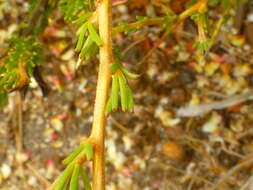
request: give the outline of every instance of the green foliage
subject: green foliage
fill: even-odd
[[[122,72],[117,73],[118,75],[118,81],[120,88],[121,104],[122,110],[125,111],[126,111],[129,106],[128,105],[128,89],[127,91],[128,87],[127,85],[126,78],[125,79],[124,75],[122,75]],[[117,76],[116,74],[115,76]]]
[[[43,61],[42,51],[39,43],[35,42],[33,38],[17,38],[17,37],[9,40],[10,44],[10,47],[6,57],[5,58],[0,66],[0,106],[5,105],[3,104],[7,102],[7,92],[16,87],[16,86],[19,82],[21,77],[25,77],[24,75],[28,75],[30,78],[33,74],[34,66],[41,65]],[[22,70],[21,72],[20,64],[22,63],[24,67],[24,71]]]
[[[134,107],[133,95],[131,90],[127,82],[127,79],[136,79],[139,75],[132,73],[123,67],[120,61],[116,60],[111,66],[110,70],[112,74],[112,81],[111,94],[108,100],[106,108],[106,114],[108,114],[119,109],[119,100],[121,104],[121,107],[122,111],[128,111],[126,110],[132,111]]]
[[[88,8],[87,4],[83,3],[86,1],[79,0],[75,0],[71,1],[67,0],[60,0],[59,3],[59,5],[61,9],[64,14],[65,19],[69,22],[73,20],[83,9],[88,9]]]
[[[74,21],[74,25],[75,24],[79,26],[76,33],[78,37],[76,48],[76,51],[80,53],[79,56],[78,63],[77,61],[76,68],[78,68],[81,64],[83,59],[84,60],[88,60],[96,54],[98,50],[98,46],[101,46],[103,43],[100,37],[96,28],[89,20],[93,15],[93,13],[89,12],[85,12],[87,13],[81,14],[79,18]]]
[[[67,165],[73,161],[83,150],[84,149],[84,145],[81,145],[71,153],[68,157],[63,160],[63,162],[66,166]]]
[[[71,153],[68,157],[63,160],[63,162],[66,166],[67,165],[73,162],[78,155],[84,152],[84,153],[86,156],[87,160],[92,160],[93,158],[93,148],[91,143],[85,143],[87,144],[82,144]]]
[[[79,57],[79,61],[78,61],[76,66],[77,68],[80,66],[81,62],[81,60],[88,60],[97,53],[98,47],[99,45],[100,47],[103,43],[96,29],[91,22],[87,21],[88,18],[85,14],[84,18],[85,17],[86,21],[81,25],[77,31],[77,35],[79,35],[76,47],[76,51],[79,52],[80,52]]]
[[[83,182],[84,188],[84,190],[91,190],[92,189],[91,186],[89,178],[87,173],[82,167],[80,170],[81,177]]]
[[[34,27],[32,34],[35,36],[37,36],[43,33],[45,29],[48,24],[48,18],[52,11],[52,7],[48,6],[43,13],[38,19]]]
[[[119,96],[118,97],[119,89],[119,78],[117,74],[116,74],[112,76],[112,86],[111,97],[112,101],[111,99],[112,110],[116,110],[118,108]]]
[[[6,55],[2,61],[0,65],[0,106],[3,106],[8,100],[8,92],[16,88],[21,88],[29,82],[29,78],[33,76],[33,72],[35,67],[42,64],[43,60],[43,55],[42,51],[41,46],[37,41],[37,36],[41,34],[44,30],[47,25],[48,17],[51,13],[52,7],[48,5],[44,7],[45,9],[38,17],[35,24],[32,20],[33,19],[33,12],[37,10],[36,8],[40,0],[30,0],[28,13],[31,17],[30,19],[31,23],[21,23],[18,28],[15,34],[21,34],[9,39],[9,48]],[[23,32],[27,34],[23,35]]]
[[[29,8],[28,12],[31,13],[32,12],[39,1],[40,0],[29,0]]]
[[[232,4],[233,2],[230,0],[221,0],[221,4],[223,8],[224,9],[225,9],[229,8]]]
[[[209,6],[214,7],[218,5],[219,2],[220,4],[220,0],[209,0],[208,3]]]
[[[210,7],[214,7],[220,4],[224,10],[225,9],[226,9],[232,6],[234,6],[240,1],[236,0],[231,0],[233,1],[229,0],[209,0],[208,3],[208,4]],[[246,2],[249,0],[240,0],[241,3],[243,1]]]
[[[0,90],[0,107],[1,107],[8,103],[8,94],[6,90]]]
[[[35,23],[28,23],[33,25],[32,26],[28,26],[28,24],[26,24],[22,23],[19,28],[22,29],[26,29],[27,27],[31,27],[32,29],[30,33],[27,35],[32,35],[37,36],[41,34],[44,30],[48,23],[48,18],[52,11],[54,7],[54,5],[49,3],[44,7],[41,7],[41,1],[39,0],[29,0],[29,6],[28,15],[30,16],[30,20],[34,19],[34,13],[36,14],[38,11],[42,9],[43,10],[42,14],[36,15],[37,16],[36,21]]]
[[[80,14],[84,14],[85,12],[90,11],[94,9],[94,0],[60,0],[59,2],[59,6],[64,14],[65,20],[69,22],[71,22],[76,19],[80,17]]]
[[[138,27],[130,27],[129,24],[123,21],[119,22],[119,25],[118,26],[122,28],[123,28],[124,34],[129,34],[130,32],[134,32],[138,31]]]
[[[136,79],[140,76],[137,74],[135,74],[130,72],[126,69],[122,67],[121,70],[126,77],[130,79]]]
[[[92,160],[93,158],[93,147],[91,143],[88,143],[84,144],[84,150],[87,160]]]
[[[64,188],[65,184],[67,184],[69,177],[70,177],[75,166],[75,163],[70,163],[72,164],[69,164],[67,168],[64,171],[59,177],[59,179],[58,179],[56,184],[54,190],[62,190]]]
[[[4,78],[9,77],[11,77],[7,74],[13,73],[18,67],[18,63],[22,60],[25,64],[26,69],[30,77],[31,76],[33,75],[33,68],[38,65],[41,65],[43,61],[43,56],[41,46],[39,43],[34,40],[35,39],[30,37],[28,38],[14,38],[10,39],[10,46],[11,48],[9,49],[7,57],[4,60],[4,65],[0,66],[0,70],[5,72],[6,73],[1,73],[1,77],[0,81]],[[6,84],[6,87],[12,87],[13,82],[8,83],[8,84],[4,83],[4,84],[0,82],[2,86],[3,85]]]
[[[198,12],[194,12],[191,16],[191,19],[196,20],[200,20],[198,21],[202,22],[205,27],[208,25],[209,20],[207,14]]]
[[[79,163],[76,163],[74,167],[74,170],[70,181],[70,185],[69,190],[77,190],[79,189],[78,178],[79,173],[80,169],[80,167],[81,167]]]
[[[191,0],[187,2],[186,7],[186,8],[190,8],[191,7],[199,1],[200,0]]]
[[[202,55],[205,54],[205,53],[210,47],[212,43],[211,41],[207,39],[208,40],[198,41],[194,44],[194,48],[195,47],[199,50]]]
[[[122,56],[118,48],[115,47],[113,50],[115,61],[111,66],[110,69],[111,74],[112,72],[112,77],[111,94],[108,100],[106,108],[106,115],[107,115],[113,111],[115,111],[119,109],[119,100],[121,103],[121,107],[122,111],[128,111],[126,110],[132,111],[134,107],[134,104],[132,92],[127,82],[128,79],[136,79],[140,76],[138,75],[133,73],[124,68],[121,62]]]
[[[97,45],[97,46],[101,46],[103,43],[94,27],[93,26],[90,22],[85,23],[87,24],[87,27],[90,34],[91,38]]]
[[[91,143],[87,142],[88,143],[82,144],[71,153],[67,158],[63,160],[63,163],[68,166],[66,168],[58,178],[54,187],[54,190],[63,190],[65,186],[69,186],[66,188],[69,190],[78,190],[79,188],[79,182],[78,178],[80,174],[81,175],[83,183],[84,183],[85,190],[91,190],[91,187],[88,176],[86,172],[81,166],[81,165],[77,159],[79,155],[85,155],[87,160],[92,160],[93,158],[93,146]]]

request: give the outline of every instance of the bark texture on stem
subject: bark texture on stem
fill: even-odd
[[[104,157],[104,147],[105,125],[105,109],[107,101],[108,94],[110,81],[110,73],[109,68],[112,61],[112,32],[111,34],[112,26],[111,21],[112,17],[111,12],[112,0],[102,0],[98,6],[98,12],[99,30],[100,36],[104,44],[100,48],[100,61],[98,77],[95,103],[93,124],[91,133],[91,137],[94,143],[94,149],[93,172],[93,190],[105,190]]]

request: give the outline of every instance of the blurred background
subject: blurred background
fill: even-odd
[[[212,48],[208,50],[208,58],[203,62],[194,44],[198,34],[197,26],[190,17],[175,29],[155,50],[150,53],[165,29],[158,25],[147,26],[127,34],[118,33],[113,40],[120,48],[125,66],[136,73],[140,74],[140,78],[128,82],[134,93],[135,105],[134,112],[117,112],[109,115],[106,127],[106,189],[111,190],[246,190],[253,190],[253,127],[253,108],[251,92],[253,83],[252,67],[253,61],[253,1],[238,1],[237,7],[228,10],[226,23],[222,25]],[[0,190],[44,190],[56,177],[64,167],[61,162],[81,141],[88,136],[91,128],[97,73],[98,60],[96,56],[76,70],[75,65],[77,58],[75,51],[76,37],[74,29],[64,21],[61,11],[56,8],[49,18],[47,27],[39,39],[43,48],[44,62],[38,70],[43,80],[43,92],[34,78],[30,81],[29,88],[25,93],[25,98],[21,99],[21,95],[16,92],[10,94],[9,103],[0,110]],[[179,15],[186,9],[189,0],[114,0],[113,5],[113,23],[115,27],[123,21],[129,23],[139,18],[162,16],[169,10]],[[0,7],[0,58],[4,57],[8,46],[8,40],[27,18],[29,3],[25,0],[2,0]],[[199,104],[208,105],[208,111],[203,114],[192,115],[185,117],[177,113],[180,108]],[[209,7],[208,15],[211,28],[224,13],[219,3]],[[222,109],[216,105],[223,105]]]

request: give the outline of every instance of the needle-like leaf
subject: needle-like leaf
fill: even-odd
[[[115,73],[116,71],[116,70],[120,68],[121,64],[119,61],[115,61],[110,67],[110,71],[111,73]]]
[[[74,168],[74,163],[69,164],[68,166],[60,176],[59,175],[59,180],[57,180],[57,182],[55,186],[54,190],[61,190],[63,189],[65,184],[68,182],[68,178],[69,178]]]
[[[85,34],[87,30],[87,25],[85,24],[83,24],[80,28],[79,36],[77,44],[76,49],[77,52],[81,51],[82,48],[84,43]]]
[[[68,164],[72,162],[81,152],[84,148],[84,145],[81,145],[73,151],[68,157],[63,160],[63,164],[67,165]]]
[[[94,42],[99,46],[101,46],[103,43],[100,37],[97,32],[93,26],[90,22],[87,22],[87,26],[91,37]]]
[[[108,99],[105,111],[105,115],[107,115],[112,112],[112,99],[110,95],[109,101]]]
[[[128,110],[131,110],[132,111],[134,107],[133,95],[131,90],[128,86],[127,88],[127,98],[128,106]]]
[[[91,190],[91,184],[90,184],[88,175],[86,171],[81,167],[80,170],[80,172],[84,186],[84,190]]]
[[[126,80],[123,74],[121,72],[118,76],[119,83],[120,89],[121,102],[121,106],[123,111],[126,111],[128,107],[127,104],[127,85]]]
[[[74,167],[74,169],[70,182],[70,186],[69,190],[77,190],[79,189],[78,178],[79,173],[80,169],[80,164],[78,163],[76,163]]]
[[[81,57],[85,57],[88,52],[92,50],[90,48],[94,42],[93,41],[91,37],[89,35],[85,42],[81,51],[80,55]]]
[[[67,6],[68,8],[65,16],[67,20],[71,19],[72,14],[74,11],[75,6],[76,2],[77,1],[72,2],[74,1],[68,1]]]
[[[94,14],[90,12],[85,13],[83,16],[82,16],[73,22],[76,24],[80,24],[85,23],[88,19],[90,17]]]
[[[92,160],[93,158],[93,147],[91,143],[87,143],[85,144],[84,145],[84,149],[87,159],[88,160]]]
[[[137,74],[135,74],[122,67],[121,70],[127,78],[132,79],[136,79],[140,76]]]
[[[112,110],[116,110],[118,109],[119,95],[119,83],[117,73],[113,75],[112,78],[112,91],[111,95],[112,103]]]
[[[89,50],[86,54],[85,56],[85,60],[89,60],[91,58],[97,53],[98,49],[97,45],[95,43],[91,43],[93,44],[91,45]]]

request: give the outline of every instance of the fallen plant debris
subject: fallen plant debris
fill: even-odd
[[[223,100],[217,101],[210,103],[206,104],[202,104],[189,107],[181,108],[178,110],[177,111],[177,115],[180,117],[185,117],[202,116],[207,113],[214,110],[218,110],[223,109],[237,105],[242,103],[253,98],[253,91],[249,91],[241,94],[228,97]]]

